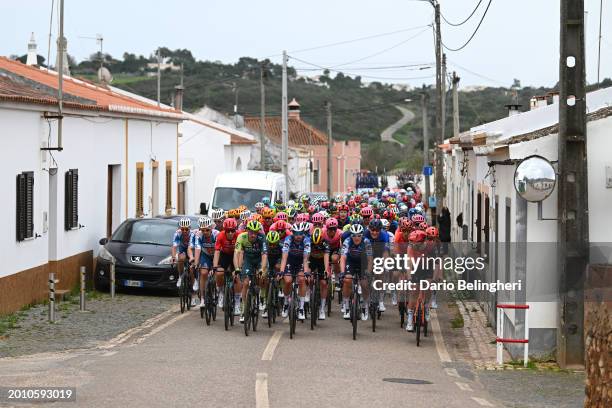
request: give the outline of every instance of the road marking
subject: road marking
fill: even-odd
[[[492,407],[495,406],[485,399],[476,397],[472,397],[472,399],[482,406]]]
[[[275,349],[277,346],[280,340],[282,335],[282,331],[275,331],[272,335],[262,355],[261,360],[264,360],[268,361],[272,360]]]
[[[268,391],[268,373],[256,373],[256,383],[255,387],[256,399],[256,408],[269,408]]]
[[[102,356],[107,357],[113,356],[114,355],[118,353],[118,351],[109,351],[111,352],[106,352],[102,354]]]
[[[453,377],[460,378],[460,376],[455,368],[446,368],[444,369],[446,373],[446,374]]]
[[[183,313],[154,328],[154,329],[147,333],[141,336],[134,341],[134,344],[139,344],[141,343],[148,338],[154,335],[180,320],[188,316],[190,314],[186,313]]]
[[[473,391],[469,384],[465,383],[457,382],[455,383],[461,390],[466,391],[472,392]]]
[[[437,314],[435,310],[431,310],[431,323],[433,331],[434,339],[437,351],[440,359],[442,363],[447,363],[451,362],[451,360],[444,342],[441,331],[439,323],[437,318]]]

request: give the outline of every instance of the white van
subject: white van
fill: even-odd
[[[273,202],[278,199],[285,201],[284,195],[285,181],[284,174],[262,171],[249,171],[243,171],[222,173],[217,175],[209,204],[207,207],[208,212],[214,208],[221,208],[225,210],[236,208],[241,205],[245,205],[252,210],[254,210],[255,203],[259,202],[266,196]]]

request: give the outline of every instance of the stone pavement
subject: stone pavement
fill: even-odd
[[[3,330],[4,334],[0,334],[0,357],[12,357],[37,353],[89,348],[94,347],[168,310],[179,303],[175,296],[152,296],[148,294],[130,294],[120,293],[112,300],[109,294],[90,291],[86,305],[87,312],[80,312],[78,295],[56,304],[56,322],[52,324],[48,322],[48,305],[39,305],[16,313],[9,317],[0,318],[5,321],[12,319],[12,328]]]

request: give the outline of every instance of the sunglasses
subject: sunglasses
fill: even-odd
[[[189,231],[189,228],[187,227],[181,227],[180,230],[184,232]]]
[[[264,221],[271,221],[274,219],[270,217],[264,217],[264,219],[263,217]]]
[[[206,233],[210,233],[212,230],[209,228],[204,228],[206,229],[201,229],[202,232]]]
[[[362,238],[363,236],[363,234],[352,234],[351,236],[354,238]]]
[[[236,230],[234,229],[226,229],[225,232],[228,233],[235,233]]]
[[[337,227],[331,227],[327,228],[328,231],[333,232],[337,230]]]
[[[370,228],[370,231],[373,232],[380,232],[380,228]]]

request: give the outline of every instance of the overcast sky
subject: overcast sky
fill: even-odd
[[[386,68],[392,66],[434,62],[432,31],[425,26],[433,21],[433,8],[426,2],[410,0],[314,0],[298,1],[276,0],[65,0],[65,32],[68,39],[68,52],[80,60],[97,51],[96,41],[78,37],[94,37],[98,33],[103,34],[105,51],[118,58],[126,51],[147,55],[158,46],[190,49],[197,59],[232,63],[242,56],[261,58],[273,56],[272,60],[280,62],[279,54],[284,48],[293,56],[309,63],[327,67],[347,64],[337,68],[364,76],[363,80],[415,84],[434,83],[434,69]],[[513,77],[520,79],[523,86],[553,86],[558,78],[559,30],[559,0],[493,0],[487,15],[472,42],[461,52],[447,52],[449,71],[456,70],[463,86],[474,85],[511,86]],[[35,33],[39,54],[47,56],[51,0],[0,0],[0,55],[25,54],[31,31]],[[587,53],[587,83],[597,80],[597,52],[600,0],[584,0],[588,12],[586,41]],[[612,1],[604,0],[601,54],[601,77],[612,77]],[[479,10],[469,22],[460,27],[442,26],[442,41],[450,48],[461,46],[472,33],[489,0],[483,0]],[[450,22],[459,22],[469,15],[479,0],[441,0],[441,12]],[[399,30],[403,31],[362,41],[308,51],[295,51]],[[303,62],[291,59],[290,64],[296,67],[313,68]],[[52,36],[58,34],[55,21]],[[316,75],[311,71],[302,71],[306,75]],[[52,45],[51,53],[53,62],[55,49]]]

